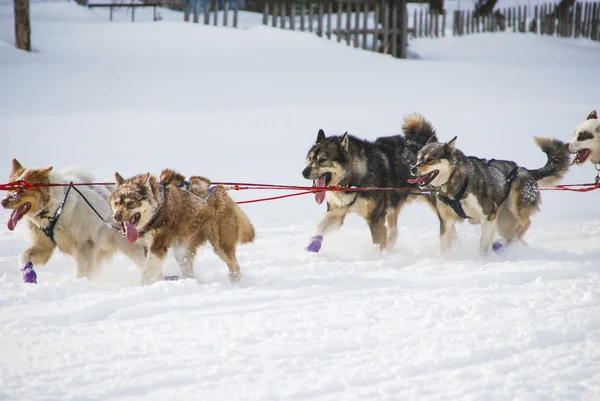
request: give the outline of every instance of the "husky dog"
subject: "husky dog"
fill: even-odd
[[[410,188],[415,192],[419,192],[418,186],[408,184],[407,179],[411,178],[410,165],[415,163],[418,151],[431,139],[436,135],[432,126],[421,115],[412,115],[406,118],[402,128],[405,135],[381,137],[372,142],[360,139],[346,133],[342,136],[334,136],[326,137],[323,130],[319,130],[316,141],[307,154],[307,164],[302,172],[303,178],[312,180],[315,186],[402,188]],[[319,252],[324,234],[341,227],[348,212],[356,213],[365,219],[369,226],[373,243],[381,250],[392,250],[398,237],[397,220],[403,205],[416,197],[408,191],[356,191],[352,192],[329,191],[315,193],[318,205],[327,199],[327,211],[318,225],[307,251]],[[425,200],[435,209],[435,196],[422,194],[420,198]]]
[[[473,224],[481,224],[480,252],[485,255],[491,251],[496,230],[507,243],[522,239],[530,225],[530,218],[540,208],[541,200],[538,184],[551,185],[564,176],[569,167],[569,152],[566,144],[556,139],[542,138],[535,138],[536,143],[548,157],[547,163],[541,168],[533,170],[518,166],[515,162],[495,159],[488,160],[465,155],[455,147],[456,136],[447,143],[432,142],[422,148],[412,169],[415,179],[411,181],[422,187],[435,188],[438,193],[437,209],[441,221],[440,232],[442,253],[446,254],[451,250],[456,234],[455,223],[467,219]]]
[[[599,119],[596,111],[594,110],[588,115],[587,119],[576,126],[573,132],[572,137],[568,144],[570,153],[577,154],[573,161],[573,164],[581,165],[588,160],[594,164],[600,163],[600,119]]]
[[[4,209],[13,209],[8,221],[8,229],[13,231],[21,219],[25,217],[33,244],[22,253],[19,261],[22,266],[30,262],[34,265],[46,265],[56,248],[74,257],[76,264],[76,278],[91,278],[101,264],[110,260],[116,251],[121,251],[139,266],[143,266],[144,256],[143,247],[128,243],[119,232],[108,227],[104,223],[85,202],[83,198],[72,189],[67,196],[68,187],[35,187],[22,191],[10,191],[1,203]],[[57,171],[50,167],[35,169],[24,167],[14,158],[9,181],[25,180],[31,184],[67,183],[74,182],[93,182],[93,178],[90,174],[73,168]],[[110,217],[109,195],[111,190],[104,186],[78,187],[78,189],[98,212],[102,216]],[[56,212],[64,200],[62,211]]]
[[[184,176],[166,168],[161,174],[160,183],[149,173],[142,175],[137,175],[126,180],[117,173],[115,175],[117,186],[110,199],[114,219],[122,225],[122,230],[130,243],[140,243],[146,251],[146,259],[141,282],[146,285],[162,279],[162,264],[170,248],[174,248],[174,255],[181,269],[183,278],[194,278],[193,264],[197,249],[207,241],[211,243],[215,252],[228,266],[230,281],[240,281],[241,275],[236,256],[236,246],[240,243],[248,243],[254,240],[255,232],[250,220],[228,195],[225,188],[221,186],[210,187],[210,180],[195,175],[186,184]],[[187,184],[189,189],[181,188]]]

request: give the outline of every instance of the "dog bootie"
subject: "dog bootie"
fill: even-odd
[[[24,283],[30,283],[37,284],[37,275],[35,271],[33,269],[33,263],[29,262],[20,270],[24,273],[22,275]]]
[[[501,251],[504,246],[501,242],[497,241],[493,243],[492,247],[493,251],[497,253]]]
[[[317,253],[320,251],[322,245],[323,237],[322,235],[316,235],[311,238],[311,242],[310,243],[306,249],[307,251]]]

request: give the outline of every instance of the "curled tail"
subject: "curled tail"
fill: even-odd
[[[405,120],[402,129],[406,137],[407,143],[414,144],[421,148],[430,141],[433,142],[437,142],[436,132],[431,123],[425,119],[421,114],[411,114],[405,118]]]
[[[557,139],[549,138],[534,137],[535,142],[541,149],[547,155],[548,159],[545,165],[539,169],[529,170],[539,184],[543,186],[549,186],[553,185],[563,177],[568,171],[570,164],[570,155],[567,144]]]

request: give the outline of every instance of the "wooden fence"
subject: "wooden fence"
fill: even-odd
[[[345,41],[347,45],[351,45],[357,48],[388,54],[398,58],[406,58],[406,50],[409,31],[408,27],[407,0],[378,1],[370,0],[326,0],[311,4],[280,0],[268,0],[264,3],[262,24],[285,29],[313,32],[322,37],[339,42]]]
[[[230,14],[232,14],[232,27],[237,28],[238,24],[238,16],[241,0],[234,0],[233,2],[229,0],[207,0],[202,4],[203,8],[201,11],[201,1],[197,0],[192,6],[192,1],[184,0],[182,6],[184,14],[184,21],[189,22],[191,16],[194,23],[199,23],[201,15],[204,26],[212,24],[216,26],[219,25],[219,20],[222,20],[222,26],[228,27]],[[233,3],[233,7],[231,7],[231,3]]]
[[[588,38],[600,42],[600,3],[584,2],[586,3],[576,3],[568,8],[559,7],[558,4],[544,4],[539,7],[536,5],[533,9],[533,13],[525,6],[521,6],[497,10],[493,16],[483,17],[476,17],[471,10],[455,11],[453,21],[453,35],[462,35],[482,32],[511,31],[521,33],[529,32],[544,35],[563,37]]]

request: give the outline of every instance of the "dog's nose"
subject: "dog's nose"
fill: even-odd
[[[114,215],[114,218],[117,222],[121,222],[122,220],[122,215],[123,214],[119,213]]]
[[[306,179],[308,179],[310,175],[310,171],[309,168],[305,168],[302,173],[303,177]]]
[[[413,176],[417,176],[418,174],[418,168],[416,166],[412,166],[410,169],[410,171]]]
[[[2,207],[6,208],[8,206],[8,202],[9,202],[7,198],[6,198],[2,200],[1,203]]]

